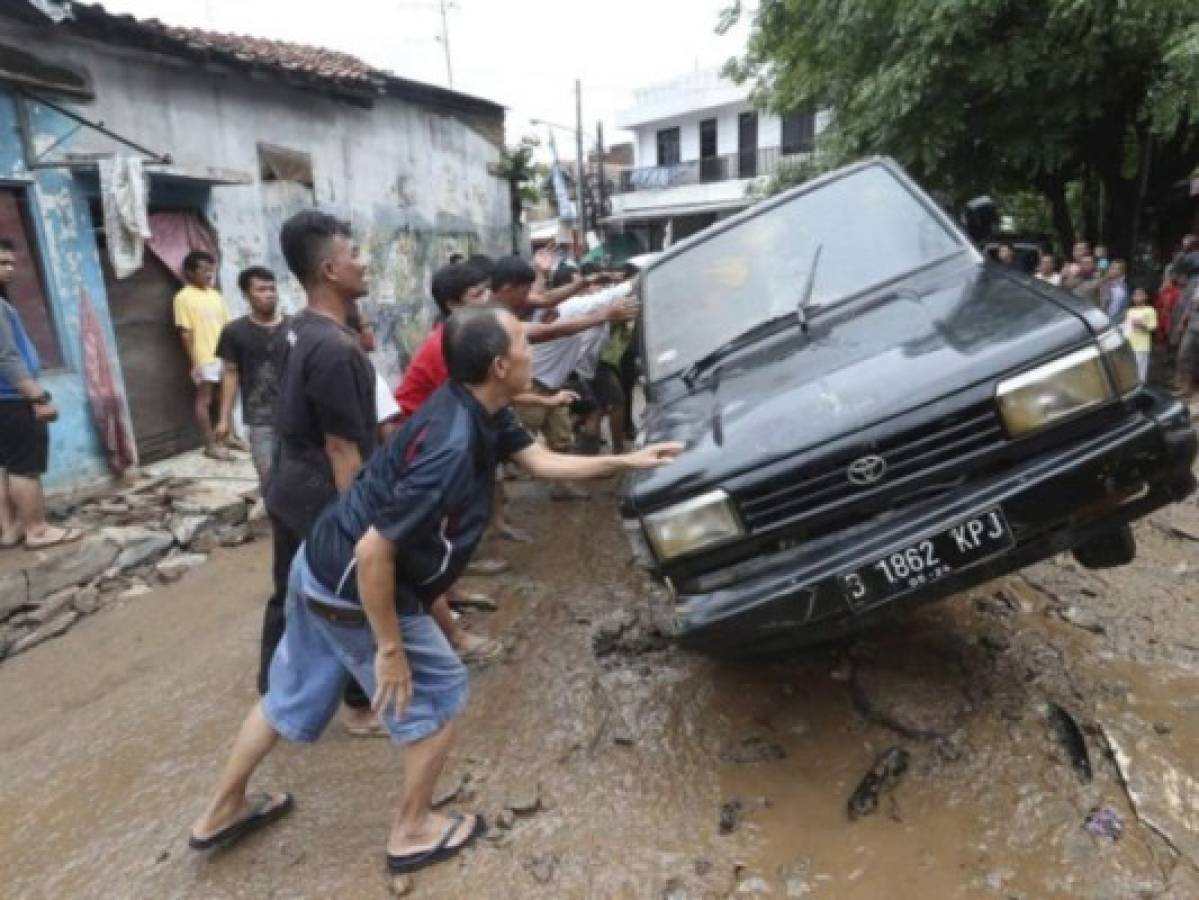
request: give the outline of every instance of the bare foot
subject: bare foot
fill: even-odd
[[[428,850],[439,844],[449,829],[453,827],[453,833],[446,845],[450,849],[461,846],[472,834],[478,817],[474,815],[464,815],[457,823],[448,815],[431,812],[424,817],[423,821],[409,828],[393,827],[387,846],[387,853],[392,856],[406,856],[420,853]]]
[[[343,705],[341,717],[343,724],[350,733],[356,736],[386,736],[386,731],[374,712],[368,708],[361,709]]]

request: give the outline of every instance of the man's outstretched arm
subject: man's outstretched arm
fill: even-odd
[[[630,453],[607,456],[580,456],[556,453],[539,444],[534,444],[514,454],[513,459],[526,471],[535,477],[556,480],[579,480],[600,478],[637,469],[654,468],[668,464],[683,450],[684,445],[678,441],[650,445]]]

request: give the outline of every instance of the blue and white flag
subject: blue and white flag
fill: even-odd
[[[578,218],[575,207],[570,195],[558,156],[555,140],[551,129],[549,133],[549,142],[553,159],[551,169],[551,175],[557,206],[559,220],[574,221]]]

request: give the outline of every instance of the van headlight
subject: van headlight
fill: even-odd
[[[645,516],[644,523],[646,532],[659,558],[666,560],[719,544],[742,536],[745,532],[731,500],[724,490],[715,490]]]
[[[1114,378],[1116,391],[1119,396],[1124,396],[1141,386],[1134,353],[1125,333],[1122,328],[1113,328],[1099,337],[1099,344]]]
[[[996,394],[999,410],[1009,434],[1015,437],[1025,436],[1109,401],[1113,398],[1112,388],[1104,368],[1099,346],[1092,345],[1000,382]]]

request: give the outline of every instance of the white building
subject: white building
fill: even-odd
[[[634,132],[635,167],[622,175],[607,223],[609,229],[634,231],[649,249],[661,249],[669,223],[671,240],[678,240],[750,205],[752,189],[776,170],[781,160],[812,154],[816,136],[827,124],[828,112],[802,113],[782,118],[758,111],[749,102],[749,87],[738,85],[721,76],[716,69],[693,73],[635,91],[635,105],[619,114],[616,125]]]

